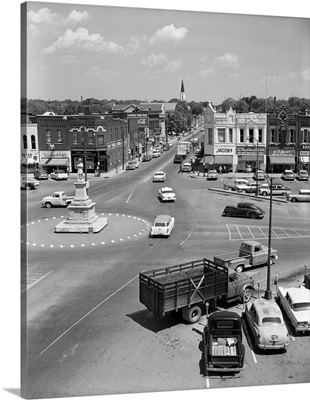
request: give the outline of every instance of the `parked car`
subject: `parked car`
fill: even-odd
[[[253,174],[252,179],[255,180],[260,181],[264,181],[265,179],[265,173],[263,171],[259,170]]]
[[[39,184],[39,182],[33,181],[29,181],[23,180],[25,181],[21,181],[21,189],[24,190],[34,190],[38,188]]]
[[[281,178],[283,179],[281,180],[292,180],[292,182],[295,178],[295,175],[293,171],[291,170],[285,170],[282,174]]]
[[[162,171],[159,171],[155,172],[155,173],[153,177],[153,182],[164,182],[166,178],[166,173]]]
[[[174,227],[175,219],[175,218],[169,215],[160,215],[155,217],[154,222],[151,228],[151,236],[164,236],[169,237]]]
[[[305,170],[299,170],[296,175],[296,179],[297,179],[301,181],[309,181],[309,175],[307,171]]]
[[[298,194],[287,194],[287,200],[293,202],[310,202],[310,189],[300,189]]]
[[[257,182],[248,182],[245,184],[236,184],[235,189],[237,191],[243,193],[256,193],[256,192],[260,186],[260,185],[257,180]]]
[[[310,290],[302,286],[298,288],[294,287],[288,288],[278,287],[277,290],[278,301],[289,321],[296,333],[301,332],[310,332]]]
[[[151,161],[152,157],[152,155],[150,154],[144,154],[142,158],[143,163],[144,162]]]
[[[222,214],[222,216],[233,217],[245,217],[253,219],[258,218],[262,219],[265,215],[265,211],[258,206],[252,203],[244,202],[243,203],[239,203],[235,206],[226,206]]]
[[[251,302],[246,303],[244,315],[245,320],[247,323],[254,338],[255,345],[259,348],[265,350],[282,349],[289,346],[289,334],[286,326],[284,322],[282,312],[277,304],[274,300],[256,299]]]
[[[207,174],[207,180],[217,180],[218,178],[218,174],[216,170],[209,170],[209,172]]]
[[[138,168],[139,167],[139,163],[138,160],[134,159],[136,160],[132,160],[128,161],[126,168],[126,170],[134,170]]]
[[[46,171],[43,169],[36,169],[34,173],[34,178],[38,180],[46,180],[48,179],[48,175]]]
[[[272,187],[272,194],[275,196],[281,196],[281,195],[285,196],[288,194],[292,192],[291,188],[283,185],[281,184],[273,184]],[[261,185],[259,189],[259,194],[265,196],[269,196],[270,194],[270,188],[269,186]]]
[[[182,163],[184,158],[183,155],[177,154],[174,156],[174,158],[173,162],[176,164],[177,162],[177,164],[181,164]]]
[[[54,170],[50,175],[52,179],[59,180],[67,180],[68,178],[68,173],[63,170],[59,169],[58,170]]]
[[[152,157],[155,158],[156,158],[160,157],[161,153],[161,151],[157,150],[153,150]]]
[[[190,163],[183,163],[181,167],[181,171],[186,172],[191,172],[192,170],[192,164]]]
[[[158,195],[162,202],[163,201],[174,201],[176,200],[176,196],[172,188],[168,187],[164,187],[164,188],[159,189]]]
[[[249,181],[245,179],[241,179],[237,178],[231,182],[229,181],[225,181],[223,185],[224,190],[230,190],[228,191],[236,190],[236,186],[239,184],[244,184],[245,186],[248,182]]]

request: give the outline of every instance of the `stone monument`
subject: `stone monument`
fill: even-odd
[[[89,186],[89,182],[84,180],[83,175],[83,164],[80,160],[77,165],[78,169],[78,180],[74,182],[75,188],[75,196],[71,204],[67,207],[69,211],[69,217],[65,220],[55,226],[55,233],[99,233],[107,224],[107,218],[101,218],[96,215],[95,210],[95,203],[89,197],[87,193],[87,189]]]

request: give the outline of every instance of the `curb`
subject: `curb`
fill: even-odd
[[[213,188],[208,188],[208,190],[221,193],[228,193],[232,195],[243,196],[244,196],[248,198],[252,198],[262,200],[266,200],[270,201],[270,196],[257,196],[250,194],[236,192],[232,191],[228,191],[223,189]],[[288,202],[287,199],[275,198],[273,197],[272,201],[283,203],[287,203]]]

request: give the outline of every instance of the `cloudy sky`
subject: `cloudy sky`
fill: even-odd
[[[145,100],[162,99],[167,101],[179,96],[181,83],[183,78],[187,100],[221,102],[227,97],[236,98],[253,95],[259,97],[272,96],[286,99],[291,96],[310,97],[310,56],[310,33],[309,18],[244,15],[209,12],[163,10],[92,5],[39,2],[28,2],[26,16],[27,22],[28,98],[55,99],[61,100],[93,97],[100,99],[136,99]]]

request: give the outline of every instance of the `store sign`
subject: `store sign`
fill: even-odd
[[[301,149],[300,154],[300,156],[309,156],[309,151],[302,151]]]
[[[253,147],[241,146],[242,147],[237,147],[237,154],[240,155],[246,155],[244,154],[251,155],[256,155],[257,153],[257,147]],[[258,152],[260,155],[264,155],[265,153],[265,147],[258,147]]]
[[[234,155],[235,153],[235,147],[233,146],[221,146],[223,147],[219,147],[215,148],[215,155]]]
[[[310,148],[310,144],[301,144],[300,147],[302,150],[309,150]]]
[[[270,150],[269,152],[269,156],[295,156],[295,150],[287,149],[278,149],[276,150]]]
[[[40,157],[41,159],[56,158],[69,158],[70,154],[70,152],[68,151],[41,151],[40,153]]]

